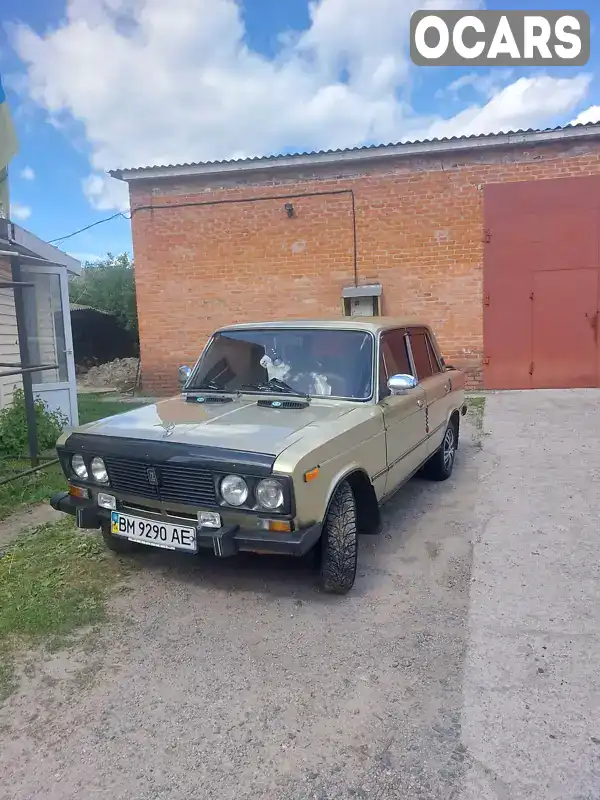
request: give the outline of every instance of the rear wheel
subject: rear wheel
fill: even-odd
[[[425,475],[432,480],[441,481],[447,480],[451,475],[453,470],[458,440],[457,433],[457,423],[451,419],[445,431],[443,440],[440,446],[427,463],[425,469]]]
[[[104,542],[107,548],[114,552],[121,554],[127,554],[139,551],[141,546],[127,539],[112,535],[110,531],[110,522],[102,525],[101,531]]]
[[[321,559],[320,568],[321,586],[326,593],[346,594],[354,584],[356,575],[358,546],[356,502],[350,486],[345,480],[335,491],[326,516],[321,539]]]

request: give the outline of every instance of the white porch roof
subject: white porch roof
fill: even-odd
[[[41,239],[34,234],[9,220],[0,218],[0,256],[19,256],[22,265],[61,266],[66,268],[68,272],[74,275],[79,275],[82,269],[81,262]]]

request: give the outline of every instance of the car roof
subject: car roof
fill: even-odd
[[[282,328],[291,329],[296,328],[346,330],[352,329],[367,331],[375,333],[391,328],[420,327],[430,328],[429,323],[411,318],[384,316],[371,317],[361,316],[352,317],[344,316],[330,318],[312,319],[290,319],[284,320],[240,323],[219,328],[218,332],[227,331],[257,329],[275,329]]]

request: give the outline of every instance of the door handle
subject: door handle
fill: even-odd
[[[450,393],[450,392],[452,388],[451,383],[449,380],[445,385],[444,387],[445,391],[446,394]]]
[[[419,408],[423,408],[424,404],[424,400],[420,399],[418,399],[417,402],[417,404]]]

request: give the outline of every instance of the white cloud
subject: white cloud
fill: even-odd
[[[490,98],[504,85],[514,76],[514,69],[506,68],[495,68],[486,73],[466,73],[460,76],[445,87],[436,92],[436,98],[441,99],[447,96],[457,96],[465,89],[470,89],[477,93]]]
[[[247,47],[241,7],[233,0],[79,0],[68,0],[64,20],[42,36],[23,24],[12,28],[12,41],[26,67],[28,93],[60,126],[73,119],[83,124],[91,152],[91,171],[82,186],[91,203],[98,209],[122,209],[127,203],[126,187],[104,175],[108,168],[231,158],[234,154],[263,155],[291,148],[314,149],[357,146],[365,143],[397,141],[409,138],[542,126],[571,111],[584,96],[590,81],[585,75],[564,79],[541,76],[498,86],[499,72],[492,75],[495,82],[479,85],[483,101],[449,119],[417,117],[411,108],[410,94],[414,71],[407,51],[410,14],[418,8],[479,8],[480,0],[370,0],[318,0],[310,5],[310,24],[306,31],[285,33],[278,56],[270,60]]]
[[[35,179],[35,173],[32,167],[26,165],[21,171],[20,176],[23,180],[32,181]]]
[[[128,210],[128,186],[121,181],[115,180],[106,175],[94,173],[87,176],[82,182],[82,188],[92,207],[98,210],[111,210],[116,209],[123,211]]]
[[[10,217],[15,220],[23,221],[28,220],[32,213],[32,209],[29,206],[16,202],[10,202]]]
[[[482,133],[504,132],[549,124],[561,115],[571,112],[586,95],[592,75],[580,75],[573,78],[553,78],[543,75],[531,78],[521,78],[499,91],[483,106],[474,105],[460,112],[454,118],[433,120],[421,129],[420,135],[437,138]]]
[[[600,105],[593,105],[578,114],[570,123],[574,125],[579,124],[585,124],[600,123]]]

